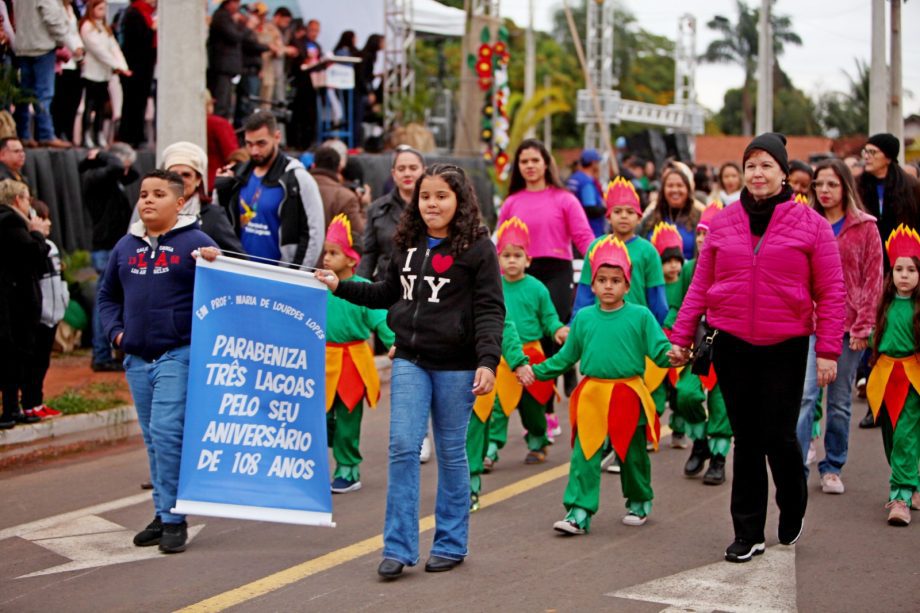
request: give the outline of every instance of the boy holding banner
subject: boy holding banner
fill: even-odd
[[[114,247],[99,289],[99,310],[106,336],[113,345],[125,352],[125,370],[148,455],[156,516],[148,526],[134,537],[135,546],[157,546],[164,553],[177,553],[185,550],[187,538],[185,516],[170,512],[176,502],[185,413],[193,305],[195,262],[191,252],[201,248],[216,248],[214,241],[199,230],[197,218],[178,215],[185,203],[182,177],[170,171],[154,170],[143,177],[137,206],[140,218]]]
[[[374,331],[388,348],[396,338],[386,323],[387,310],[372,309],[350,303],[334,295],[330,295],[327,308],[326,351],[326,390],[327,438],[337,464],[331,487],[332,493],[342,494],[359,490],[361,486],[359,468],[362,457],[359,450],[360,434],[364,397],[371,408],[375,408],[380,396],[380,383],[371,348],[366,341]],[[353,274],[361,259],[353,240],[350,221],[344,213],[333,218],[328,229],[324,246],[323,267],[334,272],[340,281],[370,282]]]

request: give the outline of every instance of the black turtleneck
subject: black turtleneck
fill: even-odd
[[[749,217],[750,229],[753,235],[758,236],[763,236],[771,219],[776,206],[781,203],[789,201],[793,198],[793,192],[790,186],[784,184],[782,189],[778,194],[762,200],[756,200],[747,189],[746,187],[742,189],[740,196],[740,202]]]

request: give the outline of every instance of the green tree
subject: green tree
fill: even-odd
[[[774,129],[785,134],[806,135],[816,135],[821,133],[821,126],[818,120],[815,106],[811,99],[800,90],[794,87],[788,77],[777,64],[774,71]],[[724,97],[723,107],[714,119],[719,131],[726,134],[741,134],[744,116],[743,102],[744,94],[742,88],[728,89]],[[756,112],[756,104],[752,110]]]
[[[717,15],[706,24],[708,28],[720,34],[721,38],[711,42],[701,57],[703,61],[715,63],[729,63],[740,65],[744,70],[744,83],[740,91],[741,111],[741,134],[750,136],[753,132],[754,110],[755,75],[758,55],[758,23],[760,15],[759,9],[752,9],[742,0],[736,0],[738,19],[735,24],[723,16]],[[771,11],[771,22],[773,34],[773,43],[775,58],[781,56],[785,43],[802,45],[802,40],[792,29],[791,17],[784,15],[779,15]]]
[[[849,82],[849,92],[827,92],[820,96],[817,106],[819,119],[826,132],[835,132],[840,136],[844,136],[868,133],[869,100],[869,66],[864,60],[855,59],[856,77],[844,72]]]

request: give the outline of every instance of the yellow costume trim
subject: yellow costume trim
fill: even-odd
[[[380,396],[380,390],[381,386],[372,351],[368,343],[363,340],[345,344],[327,344],[326,349],[326,411],[331,410],[337,391],[342,372],[344,353],[347,349],[364,386],[364,396],[371,408],[375,408]]]
[[[900,362],[911,385],[917,393],[920,393],[920,356],[914,355],[902,358],[894,358],[881,353],[871,372],[867,383],[866,392],[869,405],[874,417],[877,417],[880,410],[892,371],[896,363]]]
[[[655,391],[662,384],[670,369],[657,366],[650,358],[646,356],[645,361],[645,371],[643,375],[643,380],[648,391]]]
[[[498,397],[499,404],[505,415],[509,416],[520,404],[524,388],[519,381],[503,356],[497,368],[495,385],[492,392],[486,395],[477,397],[474,403],[473,410],[484,424],[492,413],[496,396]],[[542,356],[543,352],[539,341],[531,341],[523,345],[522,350],[528,349],[538,351]]]
[[[620,383],[631,388],[639,398],[652,434],[654,447],[658,448],[657,434],[654,427],[656,416],[655,405],[642,377],[637,376],[624,379],[601,379],[590,377],[584,381],[575,405],[571,407],[570,416],[573,427],[576,427],[583,453],[586,459],[590,459],[600,449],[608,435],[608,420],[611,396],[616,385]]]

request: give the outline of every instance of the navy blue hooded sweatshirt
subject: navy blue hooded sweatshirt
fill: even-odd
[[[112,344],[119,333],[125,333],[119,346],[125,353],[138,356],[149,361],[155,360],[169,350],[189,344],[191,339],[195,262],[191,254],[196,249],[206,246],[216,247],[215,241],[199,230],[195,217],[181,216],[175,227],[156,239],[156,249],[146,237],[142,221],[134,222],[129,231],[114,247],[98,293],[99,311],[106,336]]]

